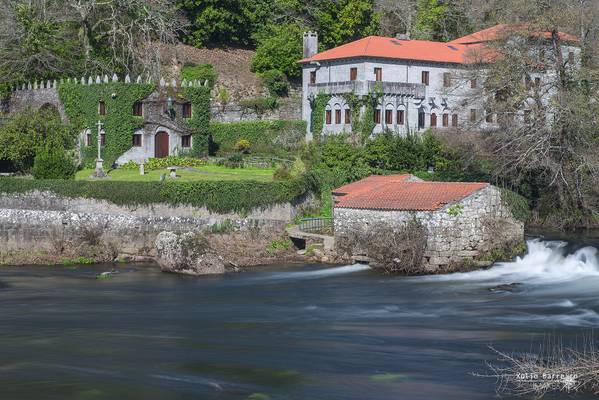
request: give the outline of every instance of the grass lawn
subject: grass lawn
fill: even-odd
[[[201,167],[197,167],[190,170],[182,169],[177,169],[178,180],[183,181],[192,181],[211,180],[215,181],[226,180],[251,180],[265,182],[273,181],[274,168],[243,168],[235,169],[214,165],[208,165]],[[159,181],[161,175],[165,174],[168,180],[169,171],[165,169],[161,170],[146,171],[145,175],[141,176],[138,170],[130,170],[116,169],[109,172],[110,179],[114,181]],[[76,176],[76,180],[89,180],[94,170],[92,169],[85,169],[77,172]]]

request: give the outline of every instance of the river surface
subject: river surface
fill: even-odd
[[[227,276],[195,278],[161,273],[156,266],[117,266],[120,273],[107,280],[94,279],[97,273],[113,268],[108,266],[0,268],[0,399],[239,399],[358,400],[403,399],[450,400],[489,399],[495,397],[495,380],[472,376],[472,372],[488,373],[485,363],[496,360],[488,345],[507,352],[535,351],[548,335],[557,335],[563,342],[572,342],[599,326],[599,265],[595,239],[581,239],[569,244],[555,241],[529,241],[529,254],[516,262],[497,265],[486,271],[429,277],[387,277],[359,265],[333,268],[317,265],[265,267]],[[513,291],[489,291],[492,286],[521,282]]]

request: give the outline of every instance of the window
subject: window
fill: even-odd
[[[132,143],[133,147],[141,147],[142,145],[142,135],[140,134],[133,134],[132,139]]]
[[[486,113],[485,121],[488,123],[493,123],[494,121],[494,114],[488,111]]]
[[[436,127],[437,125],[437,117],[436,113],[431,113],[430,118],[430,126],[432,127]]]
[[[310,84],[315,84],[316,82],[316,71],[311,71],[310,74]]]
[[[375,68],[374,67],[375,80],[378,81],[382,81],[382,68],[377,68],[379,67]]]
[[[183,117],[184,118],[188,119],[192,117],[192,107],[191,103],[184,103],[182,107],[182,111]]]
[[[190,148],[191,146],[191,135],[184,135],[182,136],[181,137],[181,146],[184,148]]]
[[[346,108],[344,112],[345,120],[345,124],[351,124],[351,112],[349,108]]]
[[[419,112],[418,117],[418,128],[421,129],[425,127],[425,113],[423,112]]]
[[[428,86],[429,85],[429,81],[430,75],[429,71],[422,71],[421,78],[421,83]]]
[[[477,110],[475,109],[471,109],[470,112],[470,122],[474,123],[475,122],[477,121]]]
[[[397,115],[396,120],[397,118],[397,124],[399,125],[403,125],[404,123],[405,114],[404,110],[397,110]]]
[[[381,111],[382,110],[378,109],[374,111],[374,123],[376,124],[380,124],[381,120]]]
[[[98,110],[98,114],[103,116],[106,115],[106,106],[104,101],[100,101],[99,103]]]
[[[385,124],[389,124],[387,125],[393,124],[393,110],[385,110]]]
[[[452,127],[457,128],[458,126],[458,116],[457,114],[453,114],[452,117]]]
[[[91,132],[88,131],[86,134],[86,138],[85,140],[86,146],[92,146],[92,136]]]
[[[446,73],[443,74],[443,83],[446,88],[451,86],[451,73],[446,72]]]
[[[356,67],[352,67],[351,69],[350,67],[350,81],[355,81],[357,78],[357,69]]]
[[[445,113],[442,118],[442,123],[443,127],[448,127],[449,125],[449,114]]]
[[[341,124],[341,120],[342,116],[341,113],[342,115],[341,109],[336,109],[335,112],[335,124]]]
[[[329,125],[331,124],[332,120],[331,110],[326,110],[325,116],[326,124]]]
[[[143,116],[143,104],[140,102],[135,102],[133,105],[133,115],[136,116]]]
[[[100,138],[100,143],[101,147],[104,147],[106,144],[106,140],[105,133],[101,133]]]
[[[477,78],[472,78],[470,81],[471,90],[472,89],[476,89],[478,87]]]
[[[572,65],[575,63],[575,56],[574,52],[570,51],[568,54],[568,62],[571,66]]]

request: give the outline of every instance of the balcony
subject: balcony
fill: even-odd
[[[394,95],[398,95],[417,98],[426,98],[426,86],[421,84],[400,82],[358,81],[342,81],[340,82],[310,84],[308,86],[308,94],[316,94],[321,93],[333,95],[348,93],[354,93],[358,95],[364,95],[375,92],[377,90],[381,90],[383,94]]]

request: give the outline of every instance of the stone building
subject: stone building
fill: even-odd
[[[322,93],[331,96],[326,108],[322,134],[350,132],[352,120],[351,108],[346,96],[352,94],[359,96],[373,95],[376,91],[382,95],[372,115],[364,118],[374,118],[374,134],[388,130],[402,134],[430,129],[454,129],[464,126],[475,126],[478,130],[496,126],[497,115],[485,115],[483,81],[481,73],[490,61],[489,43],[523,32],[516,27],[500,25],[446,43],[442,42],[371,36],[318,53],[318,35],[310,31],[304,35],[304,58],[299,61],[303,69],[303,81],[302,118],[308,122],[308,139],[312,139],[312,101],[317,94]],[[579,64],[580,54],[579,40],[571,34],[559,33],[564,44],[562,50],[569,66],[575,67]],[[551,71],[530,71],[530,77],[534,83],[548,90],[556,74]],[[546,38],[548,33],[528,30],[524,33],[536,37]],[[518,118],[525,118],[524,108]],[[547,39],[547,48],[552,45]],[[362,105],[361,114],[366,110]]]
[[[487,183],[427,182],[409,174],[388,176],[372,176],[334,190],[334,226],[336,240],[355,231],[366,230],[378,224],[386,224],[399,231],[407,222],[415,220],[420,222],[427,232],[427,241],[423,261],[423,272],[431,273],[456,269],[465,264],[477,264],[486,259],[491,252],[511,248],[522,243],[524,238],[524,224],[514,218],[511,211],[504,203],[499,189]]]
[[[192,103],[179,96],[175,95],[184,87],[201,86],[205,84],[198,82],[178,82],[174,80],[170,82],[161,81],[156,86],[156,90],[147,97],[134,104],[129,112],[133,115],[143,118],[143,127],[131,133],[131,148],[119,157],[115,163],[121,165],[131,160],[139,163],[144,162],[151,158],[160,158],[172,155],[180,155],[190,150],[193,144],[192,132],[186,122],[192,117],[194,111]],[[34,111],[44,108],[52,108],[58,111],[63,119],[67,119],[64,106],[61,102],[58,89],[60,83],[56,81],[48,81],[14,87],[4,106],[6,115],[30,109]],[[97,146],[96,142],[92,139],[92,130],[97,127],[89,127],[80,132],[78,147]],[[115,75],[112,79],[96,77],[72,82],[83,85],[100,85],[112,82],[119,82]],[[98,119],[106,114],[106,105],[101,102],[98,106]],[[135,84],[127,76],[123,84]],[[105,132],[101,131],[102,141],[108,140]],[[141,78],[136,82],[141,84]]]

